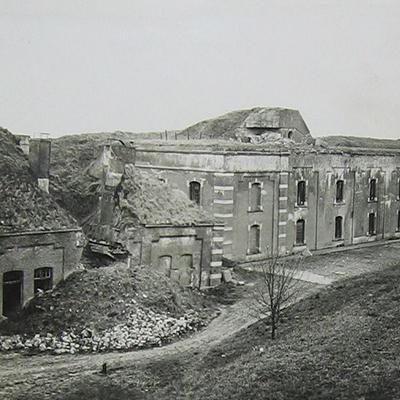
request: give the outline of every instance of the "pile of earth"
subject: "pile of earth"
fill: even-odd
[[[77,223],[65,210],[58,206],[48,194],[44,192],[38,187],[35,179],[30,169],[28,159],[17,145],[16,139],[11,132],[0,127],[0,202],[1,206],[0,211],[0,232],[40,231],[67,228],[77,228]]]
[[[107,267],[92,269],[83,269],[73,274],[53,290],[36,297],[15,319],[4,321],[0,326],[0,351],[19,350],[50,352],[57,354],[83,352],[96,352],[126,350],[162,345],[180,336],[194,331],[207,324],[214,315],[216,310],[213,302],[199,291],[180,287],[168,278],[146,266],[128,267],[120,262]]]

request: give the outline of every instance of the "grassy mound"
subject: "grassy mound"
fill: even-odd
[[[391,149],[395,150],[400,151],[400,141],[391,139],[382,139],[366,137],[340,136],[325,136],[317,139],[317,143],[322,146],[327,147],[342,147],[359,148],[382,149]]]
[[[77,228],[77,222],[56,203],[50,196],[39,189],[31,172],[27,158],[18,147],[15,137],[6,129],[0,128],[0,169],[1,173],[0,178],[0,232],[13,232],[60,229],[65,228]]]

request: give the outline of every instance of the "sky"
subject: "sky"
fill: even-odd
[[[235,110],[260,106],[281,106],[300,110],[313,135],[339,134],[393,138],[400,138],[400,0],[392,0],[156,0],[0,0],[0,125],[14,132],[36,135],[45,131],[54,137],[70,133],[124,130],[136,132],[182,129],[194,123]]]

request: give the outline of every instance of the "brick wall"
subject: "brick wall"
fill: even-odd
[[[41,232],[25,234],[0,235],[0,316],[3,309],[3,273],[10,271],[23,271],[23,276],[22,305],[26,304],[34,295],[33,282],[34,272],[35,268],[49,267],[53,268],[53,284],[55,285],[75,270],[79,263],[82,251],[83,241],[82,234],[80,230]]]

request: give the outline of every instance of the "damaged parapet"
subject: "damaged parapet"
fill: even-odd
[[[33,174],[37,180],[38,186],[45,192],[49,193],[49,176],[50,166],[51,144],[51,139],[40,139],[33,139],[29,140],[29,153],[28,155],[31,169]]]
[[[109,242],[114,241],[113,228],[112,230],[114,212],[117,196],[116,198],[117,188],[122,180],[126,164],[134,164],[135,160],[135,155],[134,148],[128,147],[123,143],[110,143],[104,146],[101,158],[102,179],[102,183],[100,199],[100,214],[99,223],[103,238]]]
[[[183,286],[202,288],[216,285],[221,282],[221,275],[224,237],[224,224],[217,222],[213,216],[191,201],[186,193],[160,180],[152,171],[139,170],[134,165],[135,149],[115,143],[104,146],[101,156],[88,167],[87,173],[99,180],[99,208],[85,221],[85,229],[90,239],[90,247],[93,252],[113,258],[117,256],[116,252],[128,255],[129,263],[146,265],[160,271],[168,277]]]

